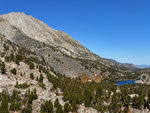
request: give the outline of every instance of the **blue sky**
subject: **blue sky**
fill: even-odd
[[[39,19],[43,21],[51,27],[57,30],[62,30],[66,32],[85,46],[92,51],[102,57],[114,59],[120,62],[127,62],[137,64],[150,64],[150,0],[0,0],[0,14],[3,14],[11,12],[23,12]]]

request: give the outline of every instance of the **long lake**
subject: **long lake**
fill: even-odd
[[[135,80],[126,80],[122,81],[117,81],[117,86],[127,85],[131,84],[132,86],[135,82]]]

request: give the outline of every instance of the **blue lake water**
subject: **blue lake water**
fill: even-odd
[[[135,82],[135,80],[126,80],[122,81],[117,81],[117,86],[126,85],[132,84],[132,86]]]

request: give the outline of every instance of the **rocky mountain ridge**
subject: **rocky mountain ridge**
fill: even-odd
[[[17,28],[25,35],[31,38],[40,42],[47,43],[45,44],[51,45],[55,47],[59,47],[60,50],[73,57],[82,57],[82,55],[83,55],[85,59],[86,57],[92,60],[96,60],[97,59],[88,49],[81,45],[78,41],[74,40],[71,36],[64,32],[55,30],[51,28],[45,24],[41,21],[37,19],[36,19],[29,15],[25,15],[24,13],[11,13],[3,15],[0,16],[1,20],[1,33],[5,35],[6,37],[7,38],[13,41],[14,41],[14,39],[17,35],[17,30],[14,28]],[[7,29],[2,29],[5,27],[7,27]],[[86,55],[85,57],[84,55],[85,53]]]
[[[126,68],[126,67],[102,58],[91,52],[77,41],[72,38],[71,36],[64,32],[55,30],[51,28],[38,19],[36,19],[29,15],[25,15],[24,13],[8,13],[10,14],[0,15],[0,33],[4,35],[7,39],[21,47],[27,48],[33,52],[35,52],[39,59],[40,58],[44,58],[45,61],[57,71],[70,77],[77,77],[81,75],[84,73],[89,76],[94,75],[101,75],[107,72],[108,74],[108,72],[111,74],[105,75],[112,77],[112,74],[115,78],[119,78],[121,76],[126,76],[133,71]]]
[[[139,69],[139,67],[131,63],[123,63],[117,62],[117,61],[112,59],[104,58],[105,59],[109,61],[124,67],[128,68],[130,70],[134,70],[135,68],[135,71],[138,67]]]

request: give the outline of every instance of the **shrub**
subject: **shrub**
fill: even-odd
[[[33,81],[34,78],[34,75],[35,74],[31,73],[30,76],[30,77]]]
[[[15,68],[14,67],[11,71],[11,74],[12,72],[15,76],[17,73],[17,72]]]
[[[18,84],[18,82],[16,82],[15,88],[16,88],[20,89],[18,88],[24,89],[28,88],[30,85],[26,84],[28,83]]]
[[[46,90],[46,85],[43,83],[38,83],[38,85],[42,88]]]
[[[23,60],[23,56],[19,54],[17,54],[15,58],[16,65],[17,63],[19,66],[19,62]]]
[[[34,63],[32,62],[29,63],[29,68],[32,69],[34,69]]]

